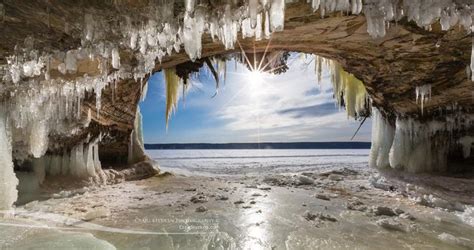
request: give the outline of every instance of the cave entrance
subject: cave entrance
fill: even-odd
[[[319,165],[329,165],[335,162],[348,166],[351,162],[367,166],[371,135],[370,102],[363,83],[352,75],[346,72],[335,61],[311,54],[276,50],[269,52],[228,54],[181,64],[154,74],[149,80],[147,98],[139,105],[143,118],[143,133],[148,155],[158,161],[162,170],[205,170],[211,173],[249,173],[257,170],[256,166],[264,166],[259,170],[276,168],[270,171],[278,172],[291,166],[306,169]],[[222,168],[211,169],[219,164]]]

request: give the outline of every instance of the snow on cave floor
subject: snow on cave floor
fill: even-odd
[[[6,248],[83,249],[222,249],[232,248],[243,249],[313,249],[317,248],[402,249],[474,249],[474,226],[463,222],[458,212],[451,212],[441,209],[424,206],[398,192],[386,191],[372,187],[369,180],[374,171],[359,165],[356,172],[344,168],[321,171],[252,175],[205,176],[199,175],[185,176],[180,174],[155,177],[143,180],[56,194],[56,198],[31,203],[18,207],[15,218],[0,220],[0,244]]]

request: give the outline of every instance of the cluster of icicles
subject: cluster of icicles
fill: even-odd
[[[441,120],[435,120],[423,123],[410,118],[397,117],[395,124],[391,124],[375,107],[372,112],[372,144],[369,163],[370,167],[403,169],[409,172],[441,172],[446,171],[447,167],[448,154],[453,151],[453,147],[462,147],[463,157],[466,158],[470,157],[474,141],[474,137],[467,135],[469,130],[474,124],[474,116],[469,116],[460,111],[447,115]],[[460,134],[467,134],[464,136],[454,136]]]
[[[0,90],[1,107],[0,118],[0,185],[0,189],[4,195],[0,202],[0,209],[12,206],[16,186],[12,160],[21,160],[27,157],[39,158],[45,154],[49,146],[48,137],[55,133],[73,134],[82,127],[87,126],[91,118],[91,111],[82,109],[81,104],[88,93],[94,92],[96,96],[95,117],[99,116],[101,104],[101,93],[106,86],[122,79],[143,79],[154,70],[157,60],[161,61],[163,57],[179,51],[182,46],[192,61],[201,57],[203,35],[208,34],[215,42],[219,41],[228,49],[234,48],[239,32],[245,37],[253,37],[257,40],[270,37],[272,32],[284,30],[285,5],[289,0],[247,0],[241,6],[232,1],[219,1],[211,6],[206,1],[184,0],[184,13],[174,16],[175,1],[169,0],[158,6],[150,6],[142,11],[152,10],[147,21],[133,20],[133,16],[117,15],[111,19],[122,18],[117,22],[109,22],[110,17],[87,11],[81,23],[65,24],[65,34],[70,34],[69,27],[78,27],[82,28],[81,47],[64,52],[45,53],[34,47],[34,38],[27,38],[24,45],[18,45],[15,53],[8,58],[8,65],[0,67],[0,72],[3,84]],[[405,17],[428,30],[433,23],[440,22],[444,31],[456,25],[462,26],[468,33],[472,31],[472,12],[474,4],[459,0],[435,0],[431,1],[413,0],[309,0],[314,10],[320,12],[322,18],[335,12],[357,15],[363,13],[367,19],[369,34],[374,37],[384,36],[390,23]],[[340,78],[337,88],[343,89],[346,94],[352,91],[363,93],[358,90],[352,89],[349,78],[342,73],[334,75]],[[356,97],[349,106],[350,113],[356,113],[365,97],[349,94]],[[132,54],[137,63],[133,66],[123,63],[120,58],[122,53]],[[4,6],[0,3],[0,22],[8,15]],[[474,52],[470,68],[474,72]]]

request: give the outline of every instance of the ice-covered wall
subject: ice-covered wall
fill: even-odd
[[[383,115],[380,111],[375,108],[373,109],[372,136],[372,146],[370,154],[370,166],[381,169],[389,168],[398,169],[413,173],[420,172],[444,172],[449,170],[448,158],[449,154],[458,150],[461,145],[465,159],[470,156],[471,148],[474,141],[469,135],[474,124],[474,117],[462,113],[452,114],[436,120],[432,120],[421,122],[413,118],[397,117],[395,123],[391,124],[389,119]]]

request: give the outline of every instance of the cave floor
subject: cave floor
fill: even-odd
[[[393,191],[391,186],[373,185],[373,170],[354,171],[345,168],[326,172],[315,172],[254,176],[191,176],[163,174],[152,178],[56,194],[50,199],[32,202],[17,208],[15,218],[0,220],[0,244],[9,248],[23,248],[36,247],[52,249],[78,248],[101,249],[244,249],[314,249],[318,248],[359,249],[474,249],[474,225],[469,225],[469,218],[472,224],[473,210],[463,212],[431,207],[428,201],[420,201],[399,190]]]

